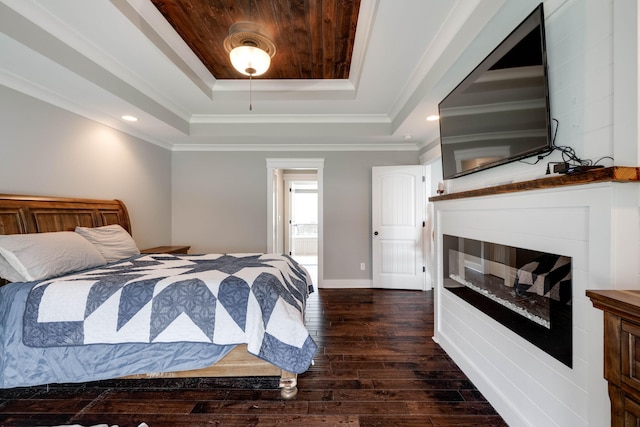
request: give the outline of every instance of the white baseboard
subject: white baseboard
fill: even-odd
[[[366,279],[358,279],[354,280],[322,280],[318,287],[321,288],[329,288],[333,289],[346,288],[372,288],[372,280]]]

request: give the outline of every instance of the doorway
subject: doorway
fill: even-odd
[[[288,239],[285,238],[285,233],[290,233],[288,224],[285,220],[285,215],[288,210],[285,207],[285,195],[289,188],[285,184],[285,175],[294,176],[298,174],[310,176],[315,173],[317,205],[316,246],[316,254],[313,260],[316,264],[310,264],[306,266],[312,276],[313,283],[316,288],[322,287],[323,279],[323,175],[324,159],[320,158],[303,159],[286,158],[282,159],[266,159],[267,167],[267,252],[288,253],[285,249]]]
[[[285,246],[284,251],[301,264],[310,272],[315,284],[317,280],[318,260],[318,184],[316,171],[294,171],[284,170],[284,211],[285,215],[283,228],[285,233],[284,240]]]

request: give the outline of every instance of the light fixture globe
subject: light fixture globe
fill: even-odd
[[[229,30],[229,34],[224,41],[224,46],[230,56],[230,60],[235,69],[241,73],[248,76],[258,76],[265,73],[269,68],[271,60],[276,51],[275,44],[263,33],[258,25],[252,22],[237,22],[232,25]]]
[[[247,45],[243,45],[234,48],[229,52],[231,62],[234,68],[241,73],[248,76],[259,76],[265,73],[269,69],[271,58],[265,51],[255,46]]]

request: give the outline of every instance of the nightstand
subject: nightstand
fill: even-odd
[[[155,254],[159,253],[178,254],[187,254],[191,246],[161,246],[150,248],[144,249],[140,251],[143,254]]]

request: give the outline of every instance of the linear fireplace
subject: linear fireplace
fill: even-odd
[[[570,257],[459,237],[444,234],[443,239],[444,258],[443,273],[444,288],[461,298],[566,365],[572,367],[572,269]]]

